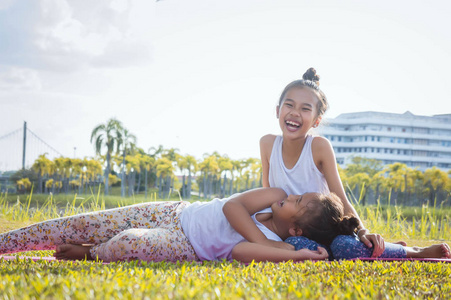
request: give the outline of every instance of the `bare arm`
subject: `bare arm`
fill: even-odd
[[[270,187],[269,182],[269,162],[275,138],[275,136],[273,135],[264,135],[260,140],[260,151],[262,167],[262,181],[263,187]]]
[[[328,140],[322,137],[316,137],[313,142],[312,147],[312,151],[314,154],[314,160],[317,167],[324,175],[330,191],[336,194],[342,200],[345,215],[349,215],[351,214],[358,218],[360,222],[359,230],[358,234],[361,241],[369,247],[374,247],[373,253],[372,257],[377,257],[381,255],[386,247],[383,238],[378,234],[371,234],[364,226],[354,207],[351,204],[347,198],[338,172],[335,155],[332,146]]]
[[[291,250],[281,249],[269,246],[253,243],[247,242],[243,242],[238,244],[233,248],[232,253],[232,258],[242,262],[250,262],[253,260],[258,262],[261,261],[266,261],[279,262],[291,260],[295,261],[308,260],[310,259],[315,260],[322,260],[327,258],[328,254],[326,250],[319,246],[317,251],[313,251],[306,249],[296,250],[298,251]]]
[[[320,137],[316,137],[312,146],[312,151],[314,154],[314,160],[316,165],[322,174],[324,175],[330,191],[336,194],[340,198],[342,202],[344,207],[344,211],[345,215],[353,215],[359,219],[361,228],[363,228],[363,224],[360,219],[356,211],[347,198],[338,172],[335,155],[332,146],[328,140],[324,138]]]
[[[223,206],[223,210],[224,214],[233,228],[244,237],[247,241],[255,243],[282,247],[288,249],[294,249],[292,245],[285,243],[269,240],[256,225],[250,216],[261,210],[270,206],[277,201],[285,199],[287,195],[282,189],[276,188],[261,188],[248,191],[243,193],[238,196],[231,199]]]

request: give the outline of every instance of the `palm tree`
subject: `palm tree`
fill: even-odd
[[[231,177],[232,175],[230,186],[230,195],[234,193],[233,186],[234,180],[235,182],[235,177],[234,175],[236,172],[241,175],[243,166],[241,162],[241,160],[233,160],[231,161],[233,168],[232,166]],[[238,180],[236,180],[236,186],[235,191],[236,193],[239,189],[238,188]]]
[[[143,165],[142,166],[145,172],[145,181],[144,179],[145,187],[145,197],[147,200],[148,186],[148,173],[155,165],[155,158],[150,156],[151,155],[144,154],[142,155],[142,159],[141,161]]]
[[[123,131],[123,127],[121,122],[115,118],[111,118],[106,124],[101,124],[94,128],[91,134],[91,143],[94,142],[96,154],[101,155],[102,149],[106,147],[106,167],[104,176],[105,180],[105,195],[108,195],[109,184],[108,183],[110,171],[111,166],[110,165],[111,157],[114,151],[117,147],[119,142],[119,134]]]
[[[62,157],[58,157],[60,158],[56,158],[53,160],[55,165],[56,170],[55,174],[56,180],[64,182],[65,185],[65,180],[67,172],[66,167],[66,158]]]
[[[89,159],[86,163],[87,173],[89,181],[90,186],[91,185],[94,183],[95,183],[96,179],[100,175],[102,174],[102,167],[101,163],[97,160],[93,159]]]
[[[32,164],[32,168],[38,175],[38,193],[42,193],[42,183],[44,175],[48,174],[51,170],[51,161],[46,157],[47,153],[38,156],[33,165]]]
[[[122,170],[121,193],[121,197],[125,197],[125,170],[126,164],[125,160],[127,150],[131,155],[134,151],[137,139],[135,135],[131,133],[126,129],[122,127],[122,130],[119,130],[118,133],[117,153],[120,153],[120,149],[121,147],[123,157],[122,166]]]
[[[193,173],[197,172],[198,165],[197,161],[194,156],[188,155],[185,156],[179,156],[179,158],[177,164],[179,168],[183,173],[184,169],[188,171],[188,179],[186,185],[185,182],[185,174],[183,174],[182,190],[182,194],[183,198],[191,199],[192,175]]]
[[[231,159],[226,156],[222,157],[221,156],[218,160],[218,163],[220,174],[223,174],[223,183],[220,192],[220,196],[223,197],[224,197],[226,193],[227,175],[226,177],[227,172],[232,172],[233,169],[233,165]]]
[[[154,159],[160,158],[161,154],[163,153],[164,149],[162,145],[159,145],[158,148],[153,147],[149,148],[148,152],[150,156],[156,158]]]
[[[127,155],[126,158],[126,167],[128,178],[128,196],[132,196],[134,191],[133,187],[135,182],[135,172],[140,172],[141,170],[140,162],[137,156],[138,155]]]
[[[215,155],[211,155],[209,156],[204,158],[204,159],[199,165],[199,169],[202,171],[203,175],[203,188],[204,198],[209,198],[211,194],[212,184],[212,176],[217,173],[219,169],[216,157]]]
[[[252,158],[251,161],[252,159],[250,166],[250,172],[252,180],[252,187],[250,188],[255,188],[256,186],[256,182],[262,183],[261,182],[262,166],[261,161],[260,159]]]
[[[141,150],[143,149],[139,149],[138,154],[137,152],[134,156],[137,161],[139,165],[139,167],[137,171],[138,175],[138,181],[135,187],[135,194],[138,194],[141,186],[142,173],[143,169],[144,171],[146,166],[145,165],[144,156],[148,156]]]
[[[186,159],[186,157],[182,155],[181,154],[178,158],[177,165],[183,175],[181,192],[182,196],[183,199],[187,198],[187,188],[185,176],[186,176],[184,171],[187,169],[188,165]]]
[[[169,149],[165,149],[162,154],[161,156],[164,158],[168,159],[172,163],[173,167],[173,170],[175,170],[177,163],[179,159],[180,154],[176,153],[180,150],[176,148],[171,148]],[[167,190],[169,193],[169,187],[174,186],[173,180],[175,177],[173,176],[171,176],[167,178]]]
[[[81,179],[83,175],[82,171],[83,165],[83,164],[82,160],[78,158],[71,159],[72,165],[71,173],[74,178],[78,177],[79,175],[79,179],[80,183],[77,183],[77,187],[80,187],[81,185]],[[76,178],[73,183],[74,190],[76,188],[75,184]]]
[[[169,149],[163,150],[162,157],[164,157],[168,159],[172,162],[176,163],[179,155],[177,152],[180,150],[176,148],[171,148]]]
[[[160,199],[161,197],[165,198],[169,193],[170,185],[172,176],[174,171],[174,167],[172,163],[168,158],[162,157],[156,161],[157,175],[159,179],[158,185],[159,189],[159,195]],[[165,178],[164,187],[163,186],[163,178]]]

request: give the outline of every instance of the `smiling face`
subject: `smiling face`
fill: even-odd
[[[305,137],[310,128],[318,125],[320,118],[317,111],[318,99],[314,92],[307,88],[294,87],[287,91],[283,100],[277,108],[277,115],[279,119],[279,124],[285,138]]]

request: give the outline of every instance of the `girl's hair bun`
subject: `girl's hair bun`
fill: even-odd
[[[353,217],[345,216],[338,224],[338,234],[343,235],[350,235],[355,232],[359,225],[360,224],[358,219],[356,217],[352,216]]]
[[[320,76],[316,74],[316,70],[312,67],[311,67],[303,74],[303,78],[304,80],[308,80],[312,81],[316,84],[319,85]]]

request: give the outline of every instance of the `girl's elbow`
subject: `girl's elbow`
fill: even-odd
[[[247,263],[251,262],[253,260],[248,258],[250,257],[244,253],[243,252],[239,250],[233,249],[232,252],[232,259],[240,262]]]

